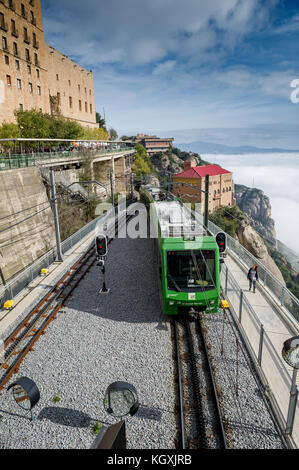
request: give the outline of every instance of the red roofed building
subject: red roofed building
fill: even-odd
[[[178,195],[189,202],[196,203],[202,203],[204,208],[205,194],[199,190],[205,191],[205,176],[209,174],[209,211],[213,212],[217,207],[224,206],[231,206],[235,205],[234,194],[234,185],[231,172],[218,165],[214,165],[196,166],[196,162],[190,158],[184,165],[184,171],[173,176],[173,183],[183,182],[194,186],[199,189],[192,188],[188,186],[173,184],[173,190],[174,194]]]

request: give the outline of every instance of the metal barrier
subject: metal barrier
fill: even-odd
[[[56,159],[66,159],[83,158],[89,156],[95,158],[102,156],[109,155],[113,155],[122,152],[126,152],[131,153],[135,151],[134,147],[131,149],[125,148],[119,148],[117,149],[107,149],[87,151],[80,151],[52,152],[21,154],[12,155],[10,156],[0,155],[0,171],[37,166],[44,161]]]
[[[235,321],[241,330],[242,336],[250,350],[254,360],[261,368],[271,392],[268,397],[273,401],[276,411],[276,415],[280,423],[282,430],[286,430],[289,416],[288,400],[285,400],[284,396],[289,396],[292,384],[292,378],[281,356],[278,352],[253,308],[234,277],[227,267],[221,271],[221,283],[225,296],[229,301],[231,311]],[[296,403],[292,411],[295,417],[295,423],[299,426],[299,414],[295,415]],[[280,390],[275,394],[273,390]]]

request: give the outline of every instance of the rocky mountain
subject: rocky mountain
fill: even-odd
[[[265,195],[263,191],[255,188],[251,188],[241,185],[235,184],[235,197],[238,207],[247,215],[250,225],[266,240],[274,247],[277,247],[275,227],[275,223],[271,216],[271,208],[270,199]]]
[[[236,233],[239,243],[242,245],[254,256],[272,272],[272,274],[278,278],[283,285],[287,285],[279,268],[272,257],[270,255],[266,245],[255,229],[251,225],[245,216],[237,228]]]

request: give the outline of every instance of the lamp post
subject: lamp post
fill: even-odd
[[[286,428],[285,433],[288,435],[292,435],[293,428],[296,410],[297,401],[298,397],[298,390],[296,385],[297,373],[299,366],[299,336],[291,338],[284,342],[282,353],[282,356],[286,363],[293,368],[292,385],[291,383],[289,406],[288,411]]]

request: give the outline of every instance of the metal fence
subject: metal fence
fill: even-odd
[[[253,358],[261,368],[263,373],[270,388],[272,400],[276,409],[276,415],[280,422],[282,429],[285,430],[291,417],[294,419],[294,440],[296,437],[298,442],[299,413],[296,413],[296,401],[293,401],[293,409],[289,409],[289,400],[292,383],[292,377],[286,365],[274,344],[269,335],[265,330],[255,311],[249,302],[246,296],[227,267],[221,271],[221,283],[225,296],[229,301],[231,311],[237,324],[242,327],[242,335],[251,352]]]
[[[0,309],[6,301],[14,299],[16,296],[40,275],[41,269],[46,268],[53,264],[56,258],[56,248],[54,248],[37,260],[29,267],[27,268],[5,285],[0,287]],[[62,253],[65,254],[75,245],[95,229],[97,224],[100,220],[103,221],[110,216],[111,210],[109,212],[95,219],[75,233],[70,237],[62,242]],[[65,263],[65,272],[67,272],[69,265]],[[64,275],[60,273],[61,276]]]
[[[266,266],[265,266],[237,241],[227,234],[227,247],[232,256],[236,256],[239,263],[243,265],[243,267],[248,269],[254,264],[258,265],[259,279],[263,282],[264,286],[269,292],[273,298],[273,300],[277,305],[285,308],[298,323],[299,319],[299,300],[272,274]],[[215,235],[220,231],[224,231],[213,223],[210,220],[208,226],[209,231]],[[203,224],[203,215],[196,213],[196,218]]]
[[[135,151],[134,147],[131,149],[127,148],[103,149],[98,150],[74,151],[46,152],[33,153],[23,154],[16,154],[8,156],[6,155],[0,155],[0,171],[12,169],[24,168],[28,167],[37,166],[43,162],[43,161],[59,159],[72,159],[88,157],[95,158],[108,155],[113,155],[122,152],[126,152],[130,153]]]

